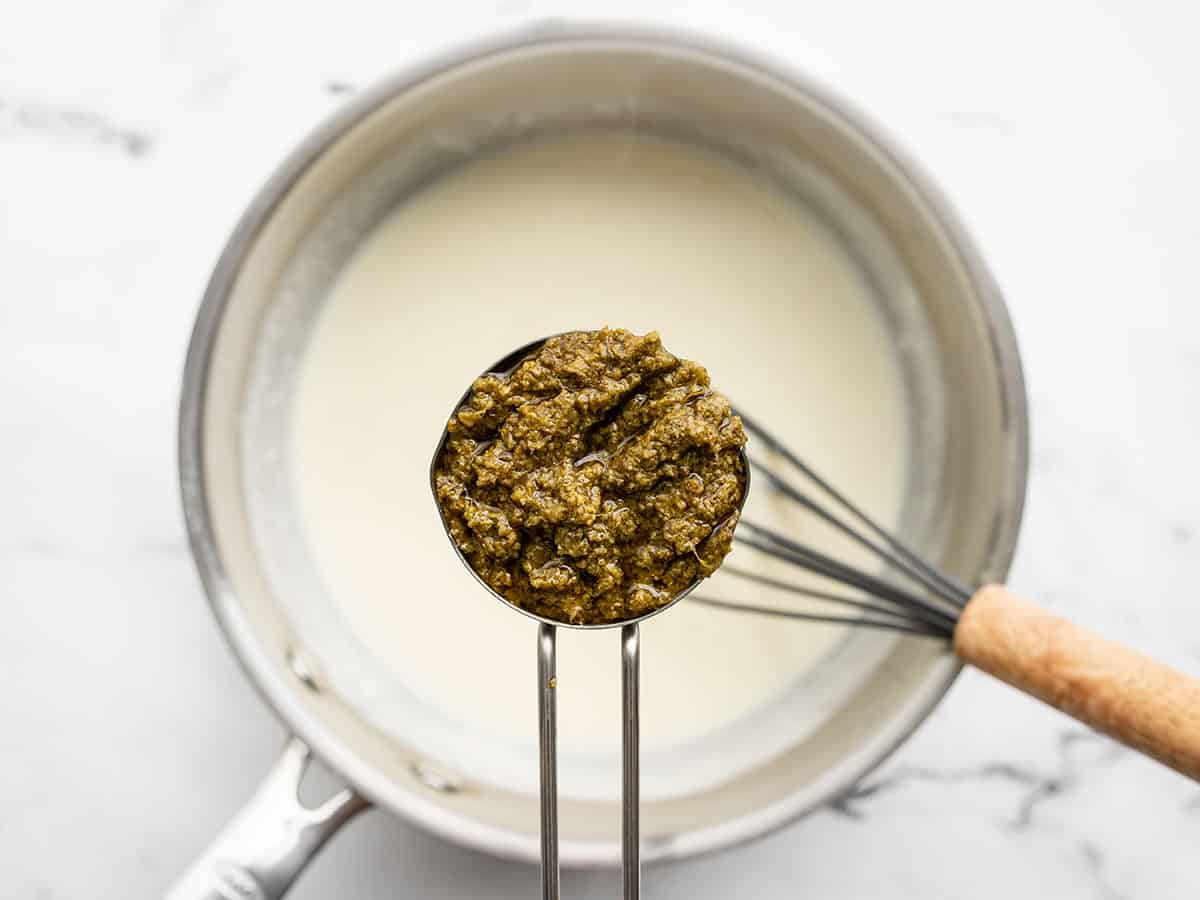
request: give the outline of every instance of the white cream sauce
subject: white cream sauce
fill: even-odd
[[[365,241],[341,274],[316,329],[302,372],[295,428],[298,487],[309,540],[325,585],[361,642],[427,703],[474,733],[523,743],[536,739],[535,625],[485,593],[460,565],[439,523],[427,480],[430,456],[453,405],[475,375],[512,349],[550,333],[608,325],[660,332],[669,350],[707,365],[715,385],[886,522],[895,521],[903,496],[907,428],[898,367],[866,280],[829,231],[806,209],[740,167],[674,144],[624,136],[589,136],[529,144],[468,165],[432,184],[399,208]],[[643,626],[643,749],[672,747],[732,725],[763,706],[820,661],[845,636],[842,629],[708,609],[686,602]],[[615,753],[620,746],[618,633],[560,633],[558,673],[561,752]],[[821,542],[829,537],[758,484],[746,515]],[[719,572],[701,592],[762,603],[771,593]],[[739,550],[730,561],[778,574],[748,550]]]

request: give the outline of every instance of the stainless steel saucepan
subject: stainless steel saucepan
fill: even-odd
[[[193,552],[215,616],[252,681],[295,737],[254,798],[169,894],[175,900],[279,897],[323,842],[359,810],[374,804],[445,838],[500,855],[536,861],[539,852],[537,791],[478,776],[470,754],[513,755],[512,766],[537,774],[535,722],[528,750],[473,745],[402,684],[391,684],[345,633],[317,576],[292,485],[291,420],[300,359],[335,275],[368,231],[424,183],[476,156],[520,139],[579,130],[633,130],[690,142],[755,169],[818,213],[858,262],[896,339],[911,417],[909,486],[900,531],[925,556],[966,581],[1002,580],[1014,549],[1025,489],[1027,426],[1024,390],[1014,336],[997,289],[957,220],[924,175],[871,125],[839,99],[775,59],[695,35],[631,25],[557,24],[493,36],[409,68],[360,95],[301,144],[262,188],[228,242],[203,300],[186,363],[179,433],[182,498]],[[937,703],[959,670],[951,654],[934,642],[853,634],[821,665],[820,678],[801,684],[779,703],[824,704],[821,722],[718,785],[643,798],[641,819],[646,860],[689,857],[761,836],[846,792],[900,743]],[[565,865],[616,865],[621,853],[619,798],[563,799],[559,848]],[[310,749],[344,779],[348,788],[313,810],[296,798]],[[644,780],[659,767],[686,767],[691,752],[720,763],[723,747],[717,742],[642,764]],[[363,705],[366,687],[392,724],[385,728]]]

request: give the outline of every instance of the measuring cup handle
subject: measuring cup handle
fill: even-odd
[[[314,809],[303,806],[297,793],[311,756],[308,746],[292,737],[254,795],[200,857],[167,892],[164,900],[227,900],[234,897],[249,900],[279,900],[328,839],[358,813],[368,807],[368,802],[350,789],[342,790]]]
[[[640,642],[639,627],[636,623],[622,627],[621,642],[623,712],[623,749],[622,780],[623,785],[622,864],[623,900],[641,900],[640,825]]]

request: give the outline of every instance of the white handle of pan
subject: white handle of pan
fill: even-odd
[[[252,797],[213,842],[168,891],[164,900],[279,900],[328,839],[357,814],[370,804],[350,789],[344,789],[313,809],[302,805],[297,792],[312,755],[306,744],[292,737]]]

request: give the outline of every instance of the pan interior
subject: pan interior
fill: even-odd
[[[1007,563],[1005,503],[1011,503],[1005,414],[993,372],[978,364],[993,350],[982,311],[962,299],[973,290],[940,237],[882,161],[826,106],[732,64],[664,46],[596,41],[500,54],[437,76],[404,93],[380,97],[307,167],[269,218],[233,282],[212,357],[205,420],[206,490],[225,575],[238,601],[235,641],[244,654],[252,642],[269,660],[268,692],[324,754],[379,800],[448,834],[524,856],[536,856],[535,729],[474,728],[448,711],[446,699],[404,673],[333,598],[314,533],[301,448],[305,360],[330,315],[347,265],[427,194],[482,161],[581,139],[624,146],[631,160],[646,147],[683,144],[715,164],[742,168],[796,208],[850,262],[877,317],[907,421],[902,446],[870,449],[902,463],[901,483],[887,518],[916,547],[971,580]],[[776,808],[789,815],[823,800],[899,738],[937,694],[953,666],[938,645],[861,631],[831,633],[809,669],[772,687],[770,703],[753,703],[716,729],[646,746],[643,830],[659,857],[715,845],[718,830]],[[563,747],[563,860],[599,862],[617,856],[616,755],[582,745]],[[608,312],[589,301],[535,322],[480,308],[494,345],[482,358],[455,359],[462,376],[437,369],[442,344],[415,317],[407,343],[394,349],[446,410],[479,365],[542,333],[606,324]],[[718,383],[751,413],[763,394],[737,388],[752,381],[754,355],[701,343],[685,326],[674,343],[666,323],[659,326],[673,351],[708,362]],[[430,497],[423,498],[428,528],[405,535],[403,551],[437,559],[447,590],[465,592],[514,625],[528,625],[480,591],[445,544]],[[414,622],[414,640],[454,660],[463,621]],[[666,319],[645,302],[635,321],[610,321],[643,331]],[[714,579],[723,596],[758,601],[759,593]],[[771,312],[747,308],[723,320],[731,328]],[[649,625],[664,632],[690,612],[680,608]],[[784,420],[778,430],[803,452],[804,435]],[[647,679],[658,634],[646,627]],[[529,695],[533,697],[533,628],[528,628]],[[837,481],[840,460],[811,460]],[[431,453],[438,431],[414,438]],[[397,299],[418,312],[428,298]],[[615,638],[611,649],[614,695],[618,669]],[[796,336],[781,326],[775,339],[794,342]],[[743,834],[769,827],[774,812]],[[411,478],[427,485],[423,466]],[[788,371],[770,377],[787,386]]]

